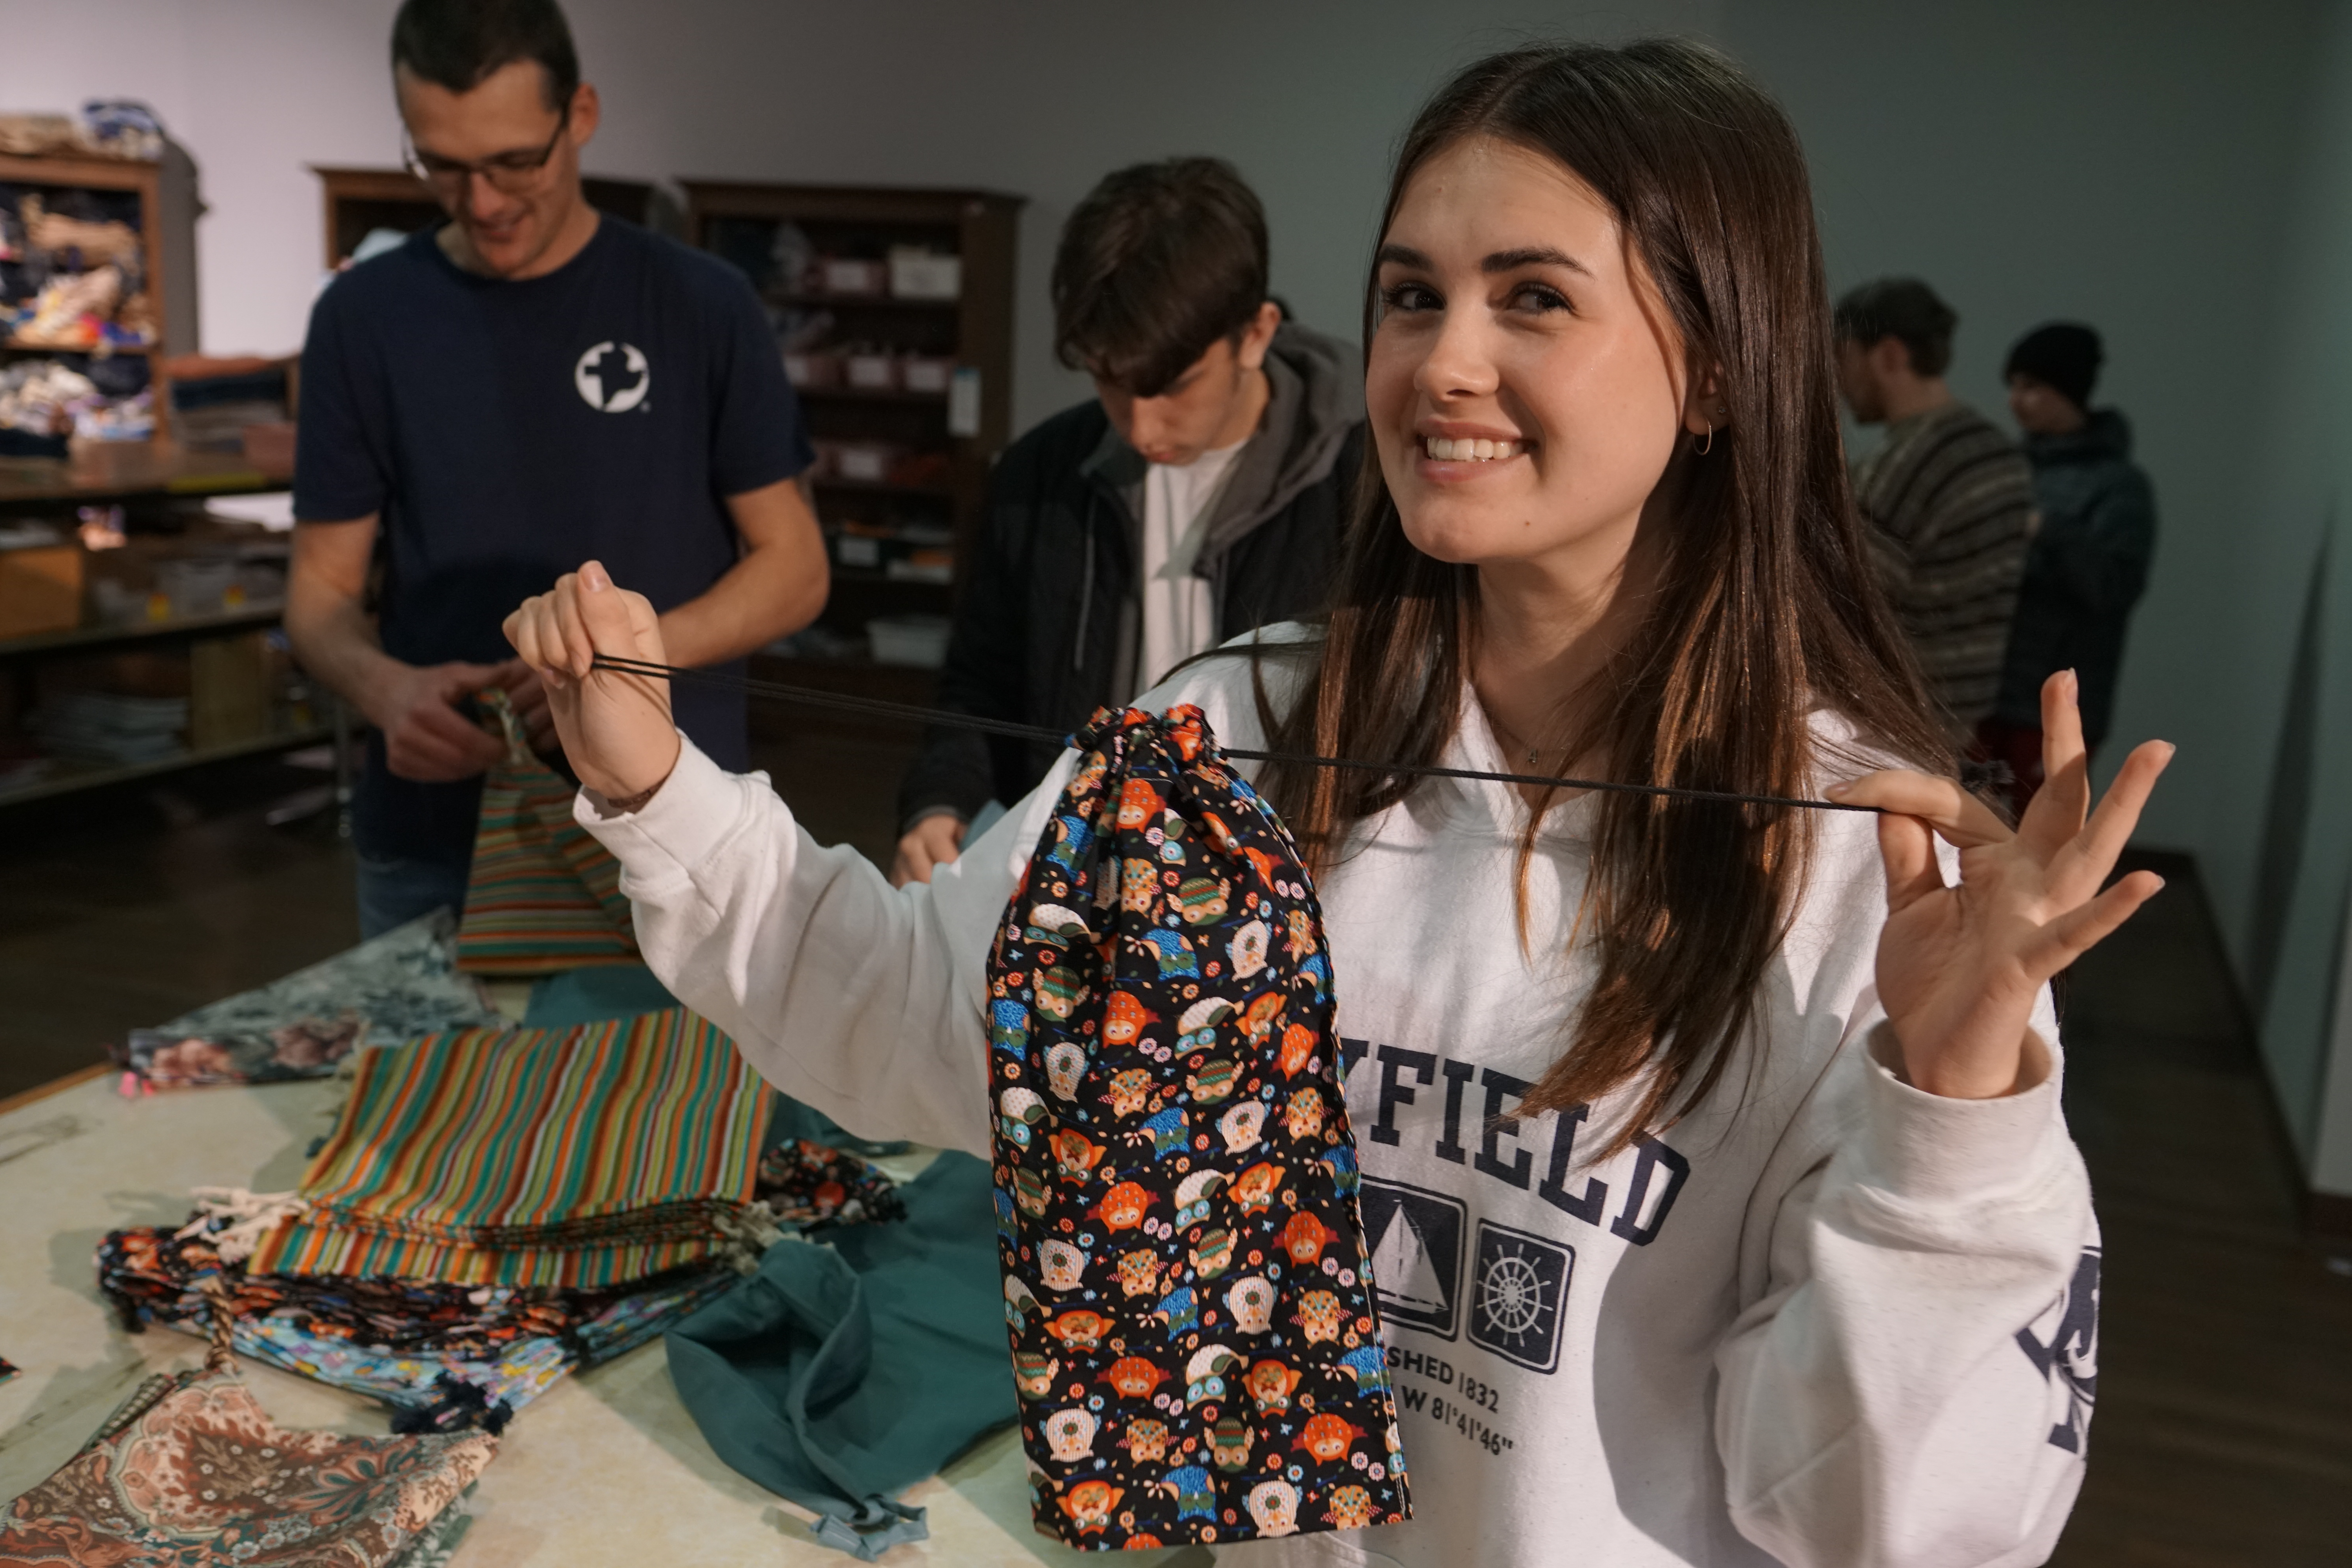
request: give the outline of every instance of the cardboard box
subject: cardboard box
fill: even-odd
[[[931,252],[918,247],[892,247],[888,254],[890,294],[898,299],[932,301],[951,301],[960,298],[961,276],[961,257]]]
[[[846,384],[852,388],[869,391],[888,391],[897,389],[898,383],[897,363],[889,354],[882,353],[859,353],[847,355],[845,362]]]
[[[900,362],[900,375],[905,390],[909,392],[942,395],[948,393],[956,363],[950,358],[918,355],[909,355]]]
[[[190,644],[190,698],[188,738],[193,748],[205,749],[260,738],[271,728],[271,683],[265,632],[257,631],[233,637],[199,637]]]
[[[824,294],[857,297],[876,297],[885,294],[888,278],[884,263],[873,260],[829,257],[820,258],[816,266],[818,291]]]
[[[79,547],[70,543],[0,550],[0,639],[73,629],[81,624],[84,584],[84,556]]]

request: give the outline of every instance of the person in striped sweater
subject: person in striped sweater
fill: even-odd
[[[1958,316],[1927,284],[1914,279],[1886,279],[1862,285],[1839,300],[1834,318],[1840,390],[1857,423],[1886,426],[1885,440],[1853,466],[1853,490],[1883,584],[1932,693],[1960,736],[1969,735],[1995,708],[2012,617],[2036,518],[2031,467],[2014,444],[1986,417],[1954,396],[1944,378]]]

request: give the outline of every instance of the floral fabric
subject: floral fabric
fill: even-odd
[[[388,1045],[444,1029],[495,1025],[500,1021],[474,981],[456,970],[456,917],[442,909],[277,982],[204,1007],[152,1029],[133,1030],[115,1054],[122,1065],[148,1085],[175,1087],[273,1081],[329,1076],[355,1047]]]
[[[1036,1528],[1074,1545],[1112,1549],[1247,1540],[1391,1522],[1408,1515],[1406,1480],[1354,1185],[1355,1151],[1338,1083],[1333,984],[1316,897],[1291,839],[1271,809],[1223,762],[1201,710],[1184,706],[1162,717],[1104,710],[1074,742],[1081,759],[1003,918],[991,956],[992,1143],[1002,1270]]]
[[[156,1322],[201,1335],[210,1333],[216,1301],[229,1313],[229,1341],[236,1352],[408,1411],[432,1414],[426,1429],[446,1431],[481,1426],[493,1430],[570,1372],[610,1358],[646,1342],[734,1285],[738,1276],[725,1268],[688,1271],[621,1290],[528,1292],[502,1287],[467,1288],[394,1279],[249,1274],[240,1264],[221,1264],[211,1237],[226,1221],[216,1215],[175,1233],[161,1226],[110,1232],[99,1248],[100,1287],[132,1331]]]
[[[435,1528],[498,1451],[496,1438],[484,1435],[370,1437],[274,1426],[225,1359],[215,1358],[201,1372],[152,1380],[65,1468],[16,1500],[0,1524],[0,1563],[96,1568],[384,1568],[437,1533]]]
[[[757,1194],[779,1221],[803,1226],[902,1219],[906,1205],[890,1176],[862,1158],[809,1140],[789,1140],[771,1147],[761,1158]]]

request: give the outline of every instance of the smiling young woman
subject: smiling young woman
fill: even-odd
[[[1440,92],[1406,137],[1381,228],[1366,321],[1370,457],[1328,620],[1277,628],[1181,669],[1138,705],[1196,704],[1228,745],[1491,772],[1540,771],[1877,806],[1878,818],[1615,795],[1555,799],[1494,782],[1295,765],[1260,774],[1316,875],[1286,941],[1330,963],[1350,1148],[1381,1345],[1400,1417],[1388,1433],[1323,1428],[1312,1456],[1412,1477],[1412,1520],[1361,1531],[1360,1486],[1314,1491],[1287,1454],[1168,1458],[1165,1487],[1246,1534],[1259,1486],[1290,1492],[1274,1526],[1337,1533],[1247,1544],[1236,1563],[1976,1565],[2044,1561],[2080,1486],[2095,1380],[2099,1231],[2058,1100],[2063,1061],[2046,982],[2157,890],[2147,872],[2100,890],[2169,751],[2141,746],[2093,812],[2071,676],[2042,691],[2050,780],[2014,834],[1959,787],[1864,561],[1839,450],[1826,303],[1803,159],[1787,120],[1734,66],[1695,45],[1517,50],[1470,67]],[[989,1147],[985,956],[1034,854],[1048,858],[1070,759],[931,882],[895,890],[854,853],[816,847],[761,779],[725,775],[668,724],[662,689],[591,668],[597,652],[662,663],[656,619],[591,563],[509,621],[517,649],[547,676],[589,827],[622,858],[647,962],[778,1084],[857,1127],[979,1152]],[[1150,1089],[1202,1201],[1175,1222],[1193,1247],[1170,1352],[1249,1361],[1249,1386],[1292,1400],[1286,1325],[1217,1321],[1203,1285],[1229,1262],[1200,1235],[1243,1190],[1222,1117],[1281,1114],[1280,1090],[1181,1076]],[[1080,1234],[1057,1277],[1076,1304],[1111,1289],[1116,1251]],[[1157,1421],[1105,1398],[1071,1415],[1104,1453]],[[1088,1062],[1069,1066],[1072,1121],[1127,1116]]]
[[[1839,447],[1825,287],[1801,151],[1785,118],[1726,60],[1663,41],[1625,49],[1507,54],[1463,72],[1421,115],[1396,163],[1366,309],[1367,395],[1378,473],[1369,477],[1311,694],[1283,723],[1278,749],[1430,763],[1452,739],[1465,679],[1520,768],[1753,794],[1800,795],[1821,786],[1810,716],[1817,705],[1849,718],[1883,758],[1948,773],[1955,760],[1931,720],[1904,644],[1870,579]],[[1643,1105],[1621,1139],[1706,1095],[1724,1072],[1804,872],[1804,816],[1733,807],[1672,808],[1630,795],[1597,805],[1585,938],[1597,943],[1599,976],[1571,1038],[1522,1107],[1535,1112],[1589,1103],[1643,1071]],[[1409,781],[1355,771],[1277,769],[1270,788],[1319,868],[1349,826],[1396,803]],[[1461,461],[1455,442],[1507,443],[1509,455]],[[1548,803],[1534,801],[1525,854]]]

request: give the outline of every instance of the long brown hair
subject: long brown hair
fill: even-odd
[[[1625,647],[1580,697],[1586,727],[1570,755],[1600,759],[1620,779],[1760,795],[1801,795],[1821,784],[1808,710],[1823,705],[1851,719],[1866,742],[1929,768],[1951,764],[1909,656],[1871,575],[1848,487],[1835,412],[1830,324],[1806,166],[1795,132],[1773,100],[1722,56],[1685,41],[1652,40],[1628,46],[1528,47],[1484,59],[1457,74],[1423,109],[1400,150],[1380,233],[1385,237],[1408,182],[1426,160],[1466,137],[1493,136],[1557,159],[1606,201],[1659,289],[1695,371],[1715,367],[1728,420],[1706,449],[1678,452],[1658,584]],[[1806,873],[1810,813],[1608,795],[1600,799],[1580,932],[1592,942],[1599,973],[1564,1049],[1519,1106],[1522,1115],[1573,1109],[1647,1074],[1647,1088],[1612,1141],[1614,1148],[1683,1114],[1724,1078]],[[1475,629],[1476,569],[1436,561],[1409,543],[1369,442],[1359,497],[1305,696],[1273,721],[1277,751],[1433,763],[1453,737]],[[1412,781],[1359,770],[1276,767],[1266,784],[1318,874],[1333,867],[1352,824],[1402,801]],[[1538,808],[1521,839],[1521,881],[1534,848]],[[1378,290],[1367,285],[1365,342],[1377,327]]]

